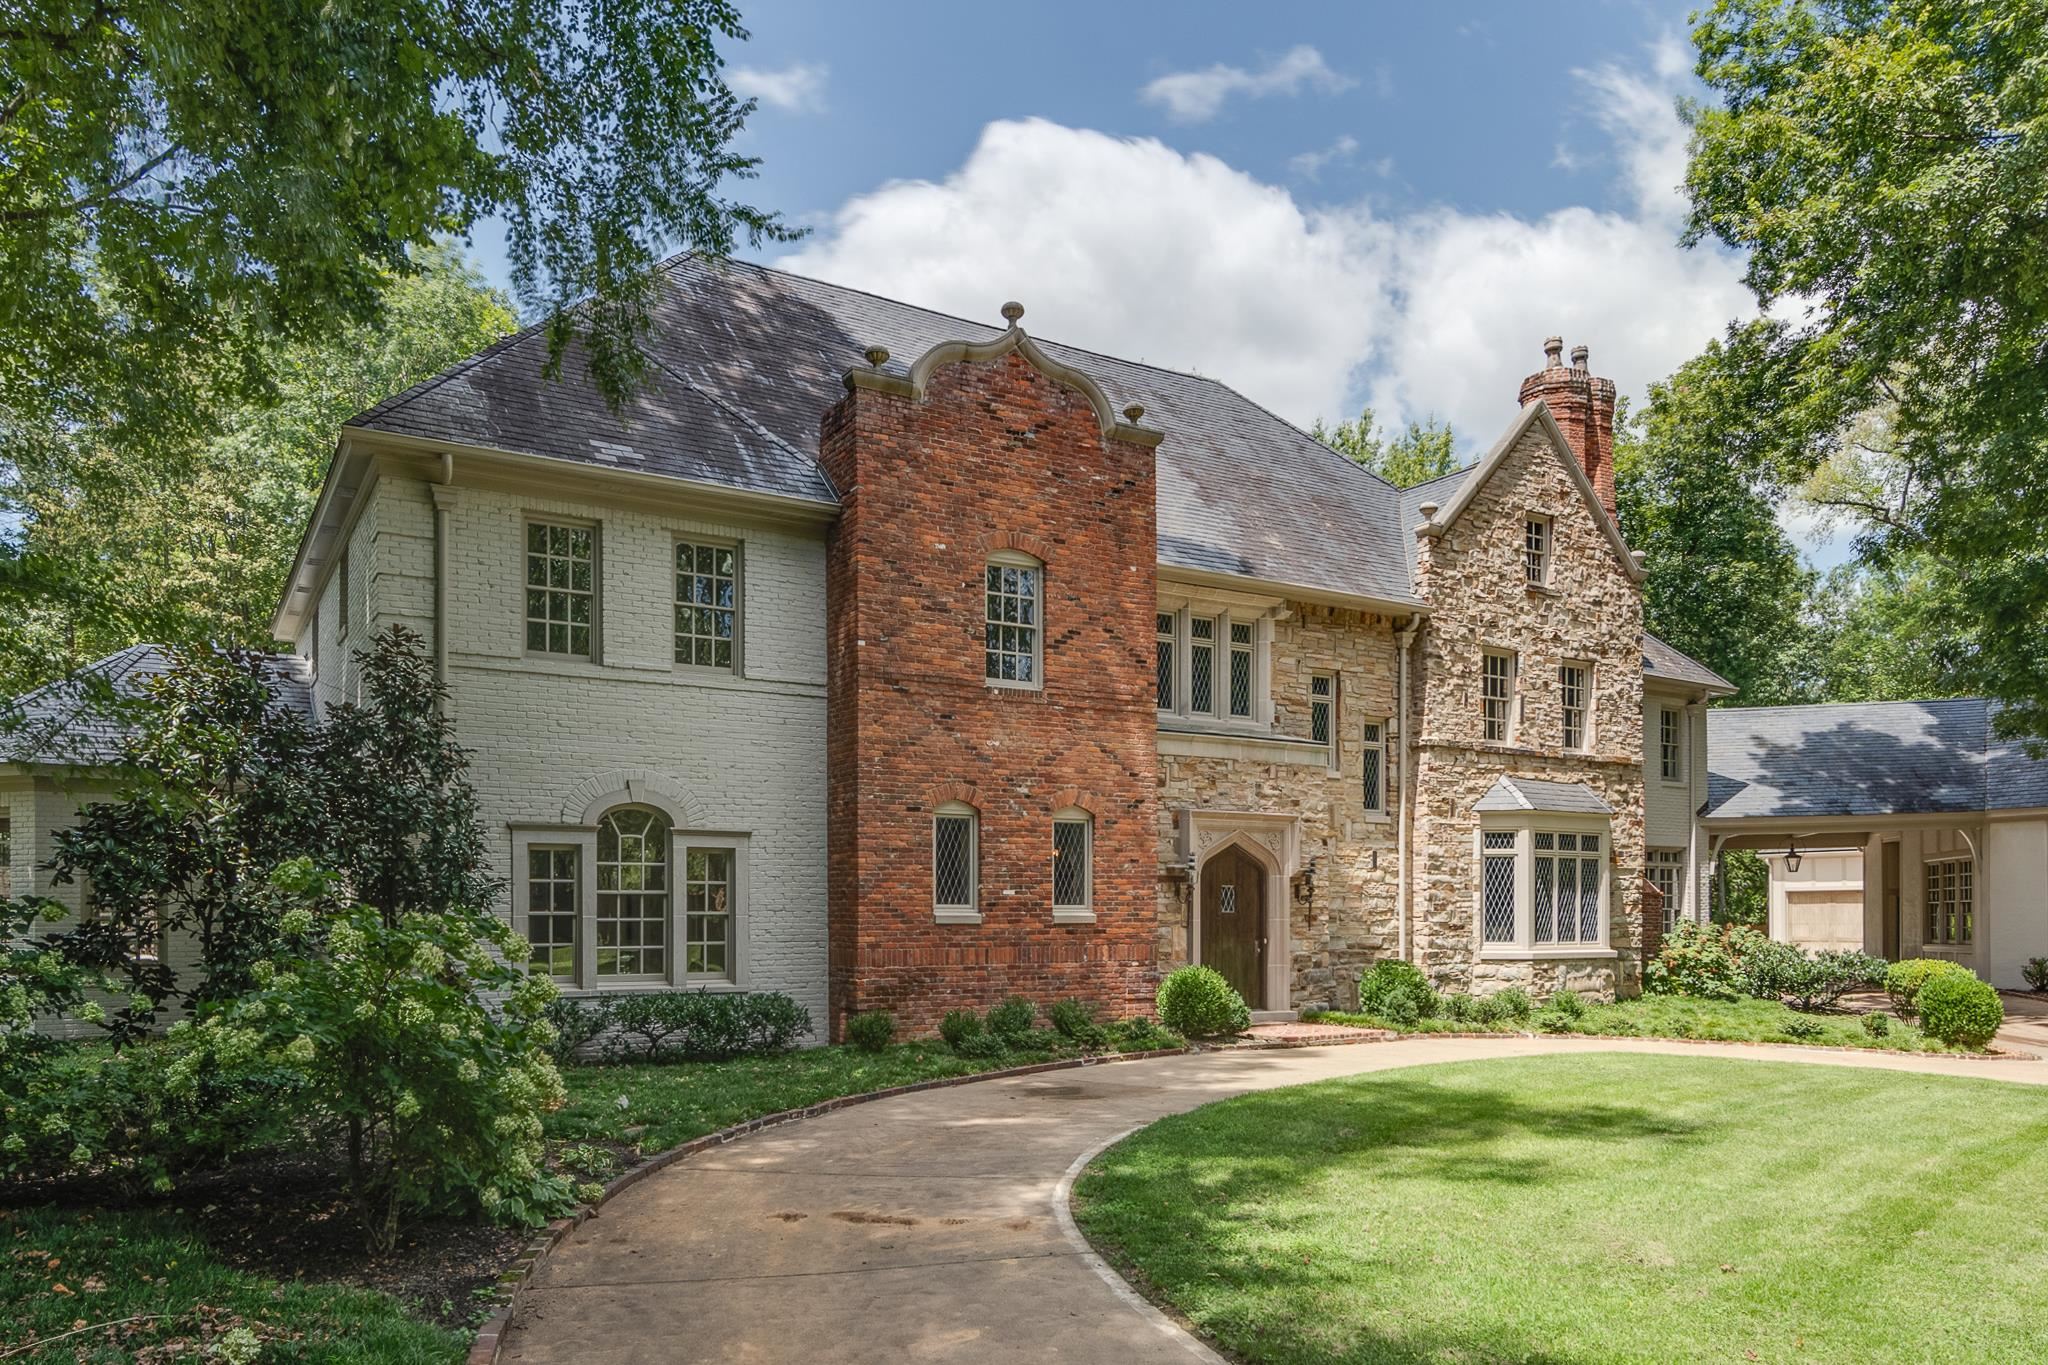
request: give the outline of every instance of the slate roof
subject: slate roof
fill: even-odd
[[[171,670],[173,658],[164,646],[146,643],[130,646],[82,667],[75,673],[24,694],[11,704],[0,702],[0,762],[56,766],[105,764],[118,759],[128,727],[119,711],[119,702],[141,698],[149,681]],[[270,666],[276,703],[309,716],[313,713],[310,675],[306,662],[292,655],[263,655]]]
[[[842,376],[873,344],[888,348],[894,366],[907,364],[941,341],[992,339],[1004,330],[758,265],[677,257],[664,267],[653,312],[652,379],[621,418],[612,416],[588,379],[581,355],[566,356],[559,383],[543,380],[546,336],[535,329],[506,339],[451,370],[359,415],[349,426],[420,438],[491,447],[822,502],[837,496],[815,461],[822,415],[843,396]],[[1093,377],[1118,410],[1135,401],[1146,408],[1144,424],[1167,432],[1158,454],[1158,557],[1161,563],[1406,604],[1413,601],[1396,489],[1222,383],[1037,339],[1050,356]]]
[[[1705,665],[1646,631],[1644,637],[1644,670],[1646,675],[1731,694],[1737,691],[1732,683]]]
[[[1612,807],[1586,784],[1557,782],[1519,777],[1501,777],[1473,807],[1479,812],[1526,811],[1565,813],[1612,814]]]
[[[2029,759],[2020,743],[1996,739],[1991,730],[1996,704],[1981,698],[1758,708],[1713,708],[1708,711],[1709,782],[1706,815],[1711,818],[1957,814],[2048,806],[2048,760]]]

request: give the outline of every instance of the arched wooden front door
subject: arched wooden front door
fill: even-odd
[[[1201,878],[1200,956],[1203,963],[1219,971],[1242,996],[1251,1009],[1263,1009],[1265,1004],[1265,905],[1266,869],[1235,845],[1216,854],[1205,864]]]

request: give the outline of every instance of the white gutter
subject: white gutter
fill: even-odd
[[[443,691],[443,713],[453,719],[453,700],[449,691],[449,621],[448,590],[450,543],[450,514],[456,496],[454,488],[454,453],[445,449],[441,454],[441,470],[439,476],[429,487],[433,505],[434,535],[434,588],[433,593],[435,678]]]

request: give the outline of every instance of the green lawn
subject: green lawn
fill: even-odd
[[[1591,1004],[1583,1017],[1570,1023],[1567,1032],[1603,1036],[1640,1036],[1739,1042],[1769,1042],[1933,1052],[1964,1052],[1922,1034],[1917,1027],[1887,1015],[1887,1036],[1878,1037],[1866,1032],[1860,1014],[1797,1013],[1779,1002],[1747,998],[1725,1001],[1649,995],[1608,1005]],[[1315,1011],[1304,1017],[1317,1021],[1411,1032],[1533,1032],[1538,1026],[1530,1022],[1485,1026],[1433,1017],[1402,1029],[1369,1015]],[[1786,1030],[1798,1020],[1810,1021],[1820,1030],[1816,1036],[1802,1038]]]
[[[2039,1302],[2048,1259],[2048,1092],[2015,1084],[1744,1060],[1603,1054],[1428,1066],[1246,1096],[1161,1121],[1097,1159],[1075,1192],[1080,1223],[1107,1254],[1226,1349],[1251,1362],[2048,1360],[2048,1319]]]
[[[168,1213],[27,1209],[0,1211],[0,1355],[12,1362],[113,1364],[135,1360],[227,1360],[234,1347],[255,1339],[263,1362],[324,1362],[328,1365],[452,1365],[463,1358],[469,1336],[421,1323],[385,1295],[327,1285],[279,1283],[223,1266],[181,1218]],[[52,1341],[82,1325],[90,1330]]]

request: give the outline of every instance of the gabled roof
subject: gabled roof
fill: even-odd
[[[2048,760],[2029,759],[2019,742],[1998,740],[1992,733],[1995,704],[1981,698],[1757,708],[1713,708],[1708,711],[1709,784],[1705,815],[1711,819],[1966,814],[2048,806]]]
[[[1612,814],[1612,807],[1586,784],[1558,782],[1520,777],[1501,777],[1473,807],[1479,812],[1536,812],[1590,814]]]
[[[1646,631],[1644,635],[1644,669],[1646,676],[1704,689],[1711,694],[1734,695],[1737,690],[1732,683],[1707,666]]]
[[[48,766],[103,765],[117,760],[130,729],[119,711],[119,703],[142,698],[150,680],[170,671],[175,661],[167,647],[145,643],[132,645],[82,667],[73,674],[23,694],[10,705],[0,701],[0,718],[7,726],[0,734],[0,763]],[[311,716],[313,709],[310,674],[306,662],[292,655],[263,655],[277,705]]]
[[[990,343],[1005,330],[761,266],[680,256],[663,267],[652,312],[650,384],[615,418],[589,381],[581,355],[565,356],[559,382],[543,378],[547,340],[538,330],[519,334],[352,420],[350,429],[492,448],[829,503],[837,496],[816,463],[821,417],[843,394],[842,376],[878,344],[906,363],[945,342]],[[1145,408],[1144,425],[1167,433],[1158,450],[1158,561],[1166,567],[1248,578],[1398,605],[1416,605],[1409,574],[1395,488],[1218,381],[1037,340],[1045,355],[1086,375],[1119,410],[1134,401]]]

